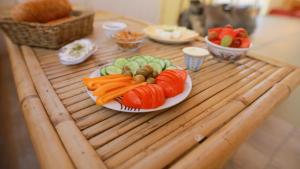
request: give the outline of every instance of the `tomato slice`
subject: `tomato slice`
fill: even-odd
[[[157,78],[157,80],[162,80],[168,82],[176,91],[176,93],[181,93],[184,89],[184,83],[182,79],[178,76],[173,73],[169,72],[164,72],[160,74]]]
[[[160,85],[156,84],[152,84],[152,87],[155,88],[159,99],[159,105],[157,106],[160,106],[164,104],[165,102],[165,97],[163,89]]]
[[[173,97],[177,95],[177,92],[175,88],[174,90],[174,87],[170,85],[170,83],[163,80],[161,80],[157,79],[156,82],[159,86],[161,86],[164,92],[164,94],[167,98],[169,97]]]
[[[172,70],[167,70],[163,72],[168,72],[172,73],[180,78],[185,82],[185,81],[187,77],[187,71],[185,70],[174,69]]]
[[[150,89],[146,89],[145,86],[140,86],[142,87],[138,87],[134,89],[132,89],[136,92],[137,92],[138,95],[142,101],[142,108],[147,109],[151,108],[152,106],[152,95],[149,90]]]
[[[123,95],[122,102],[125,105],[129,107],[138,108],[142,108],[142,102],[138,95],[137,94],[137,93],[132,90],[129,91]]]
[[[154,108],[158,107],[161,103],[160,104],[161,100],[161,97],[160,97],[158,92],[156,88],[152,86],[155,84],[148,84],[147,86],[151,92],[152,94],[152,108]]]

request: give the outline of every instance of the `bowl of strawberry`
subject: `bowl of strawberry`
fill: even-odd
[[[222,59],[232,61],[234,61],[245,55],[247,51],[252,45],[247,31],[243,28],[238,28],[234,29],[231,25],[225,25],[227,26],[212,28],[208,29],[208,36],[205,37],[205,41],[207,45],[208,49],[213,56]]]

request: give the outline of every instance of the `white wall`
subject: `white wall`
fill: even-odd
[[[128,16],[129,16],[143,20],[154,23],[159,23],[160,17],[160,0],[69,0],[73,3],[77,5],[82,6],[85,8],[96,10],[102,10],[109,11],[123,15]]]

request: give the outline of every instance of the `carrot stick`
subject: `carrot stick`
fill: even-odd
[[[87,86],[89,90],[95,90],[97,87],[97,85],[102,85],[107,83],[116,82],[122,82],[130,80],[132,80],[132,77],[130,76],[124,76],[126,77],[122,77],[111,79],[93,79],[88,82],[87,82],[86,86]]]
[[[135,84],[128,86],[127,86],[114,90],[111,91],[107,93],[101,97],[98,97],[96,101],[97,106],[98,105],[102,105],[112,100],[117,97],[121,96],[127,92],[135,88],[146,84],[146,82],[141,83]]]
[[[130,77],[128,75],[118,74],[111,74],[113,75],[108,75],[92,78],[82,78],[84,84],[87,85],[87,83],[94,80],[105,79],[111,79],[123,77]]]
[[[114,89],[130,85],[131,83],[132,85],[131,81],[125,81],[127,82],[123,81],[125,82],[116,82],[108,83],[98,87],[93,93],[94,96],[102,96],[107,92]]]

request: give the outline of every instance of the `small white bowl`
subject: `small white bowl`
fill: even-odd
[[[104,31],[105,36],[109,38],[110,38],[116,33],[120,31],[125,29],[128,26],[125,23],[121,22],[106,22],[102,24],[102,28]]]
[[[190,70],[195,71],[199,71],[202,64],[203,64],[206,57],[209,56],[209,51],[207,49],[196,47],[185,47],[187,48],[183,48],[184,58],[186,66],[187,69]]]
[[[210,52],[214,57],[226,60],[232,61],[236,60],[245,55],[248,50],[252,45],[252,43],[251,43],[249,48],[237,48],[224,47],[220,45],[214,44],[213,42],[209,41],[207,35],[205,38],[205,41],[207,45],[208,49]]]
[[[83,39],[74,41],[73,42],[66,45],[60,49],[58,54],[60,62],[65,65],[73,65],[81,63],[88,59],[91,56],[97,51],[97,47],[96,46],[91,40],[87,39]],[[86,51],[83,53],[76,56],[72,55],[69,53],[72,48],[78,44],[79,44],[85,47],[86,47]]]

